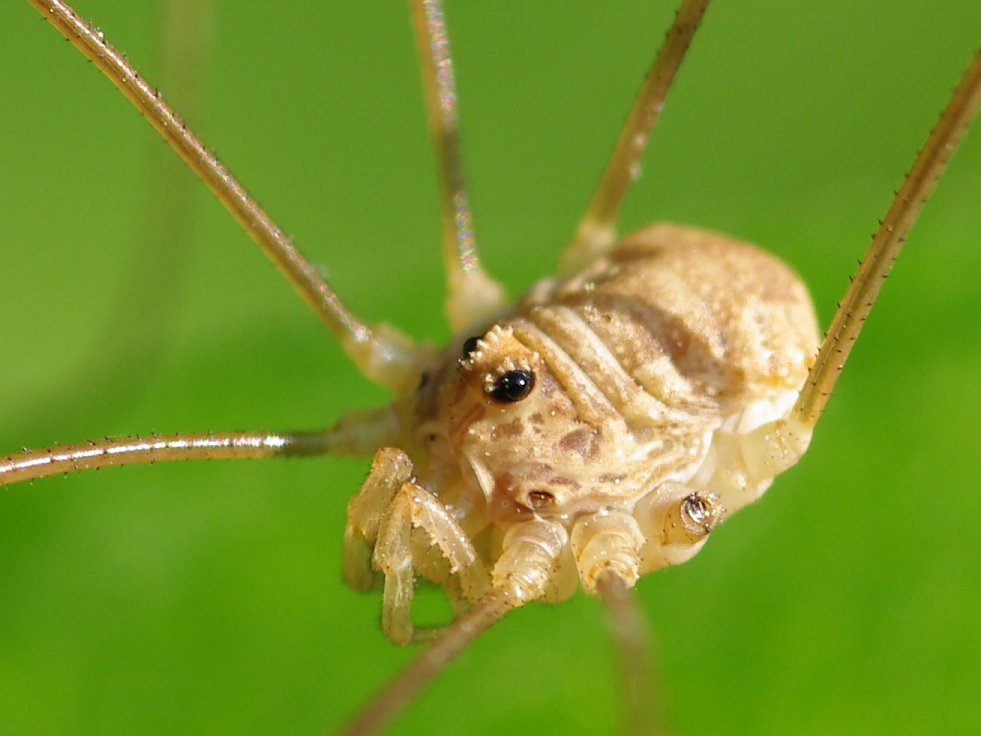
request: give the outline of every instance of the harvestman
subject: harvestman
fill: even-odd
[[[384,325],[366,325],[351,314],[272,222],[118,53],[62,2],[31,1],[135,103],[245,227],[338,339],[359,370],[400,397],[392,406],[348,415],[329,431],[302,433],[215,433],[123,438],[29,451],[6,457],[0,469],[2,484],[89,468],[164,460],[330,454],[376,455],[369,478],[351,503],[344,547],[344,579],[355,588],[369,588],[384,576],[383,628],[397,644],[435,635],[435,643],[351,726],[350,733],[373,733],[454,655],[506,612],[532,599],[562,600],[580,585],[604,599],[617,623],[627,683],[626,708],[634,730],[644,730],[645,654],[630,646],[639,634],[629,593],[639,575],[692,557],[719,521],[761,495],[772,479],[802,456],[848,353],[906,234],[981,101],[981,54],[976,57],[898,194],[820,347],[809,297],[795,276],[771,256],[721,236],[670,226],[647,227],[615,243],[617,212],[673,77],[709,2],[684,2],[650,73],[575,239],[563,255],[560,279],[541,282],[511,309],[500,286],[483,273],[473,239],[457,153],[455,95],[441,8],[437,2],[412,3],[427,103],[442,181],[444,254],[448,275],[447,315],[457,337],[438,354]],[[416,574],[443,585],[459,617],[441,632],[416,631],[411,620],[411,603]]]

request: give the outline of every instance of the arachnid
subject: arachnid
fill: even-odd
[[[696,691],[713,693],[714,709],[671,706],[686,733],[723,723],[838,723],[843,709],[856,724],[914,725],[922,720],[961,731],[978,721],[965,694],[977,680],[971,600],[972,448],[976,250],[977,144],[970,139],[925,214],[853,362],[806,463],[776,487],[766,503],[721,531],[694,567],[651,578],[640,585],[659,636],[668,701]],[[25,692],[10,690],[2,710],[22,732],[34,723],[99,724],[99,732],[124,731],[161,710],[160,731],[207,729],[209,723],[335,722],[401,658],[376,632],[377,599],[357,600],[337,585],[343,507],[365,469],[330,460],[311,463],[165,466],[59,479],[6,493],[3,574],[8,620],[0,662]],[[867,9],[868,25],[828,7],[828,17],[777,16],[732,5],[716,7],[679,81],[626,216],[635,226],[661,216],[736,233],[773,249],[805,275],[824,323],[856,256],[977,38],[969,7],[938,20],[936,8]],[[313,21],[310,8],[276,9],[247,40],[253,63],[270,71],[254,49],[280,24],[314,43],[300,66],[282,66],[267,89],[242,95],[250,84],[212,85],[218,117],[206,138],[362,310],[379,319],[417,307],[401,324],[416,334],[437,334],[440,293],[434,194],[418,185],[431,171],[402,6],[383,19]],[[477,223],[487,262],[516,292],[551,269],[558,244],[566,239],[634,89],[673,8],[655,8],[642,19],[545,15],[513,20],[500,32],[450,6]],[[151,429],[315,425],[347,408],[383,400],[366,388],[221,212],[209,215],[185,319],[190,326],[149,399],[125,419],[59,417],[8,437],[10,447]],[[59,381],[48,366],[81,354],[80,305],[99,301],[116,263],[88,256],[125,245],[127,223],[112,219],[135,190],[135,171],[116,195],[100,192],[80,205],[87,218],[60,234],[45,229],[79,194],[102,184],[118,158],[133,170],[140,154],[117,151],[143,128],[114,92],[64,48],[59,76],[38,73],[35,56],[60,52],[27,7],[8,23],[32,54],[10,103],[30,102],[68,74],[114,129],[70,129],[83,112],[52,90],[54,112],[4,116],[30,125],[4,146],[19,171],[3,207],[11,219],[5,278],[9,278],[8,415],[27,403],[27,376]],[[595,672],[607,648],[590,601],[516,615],[419,704],[400,730],[452,731],[457,706],[494,730],[533,720],[585,732],[612,718],[612,679]],[[313,143],[277,131],[301,96],[280,90],[291,76],[331,93]],[[85,147],[107,141],[86,172],[47,152],[70,133]],[[281,119],[249,126],[254,151],[244,152],[224,132],[268,104]],[[136,59],[120,10],[84,7]],[[37,169],[75,194],[30,193],[22,178]],[[45,322],[41,305],[74,284],[92,285]],[[240,30],[252,8],[222,15],[220,40]],[[318,149],[337,127],[351,134],[330,151]],[[294,178],[305,182],[295,198],[273,189]],[[394,121],[391,134],[365,130],[368,119]],[[485,695],[503,680],[514,684],[505,701]],[[271,184],[248,169],[269,156]],[[737,22],[781,40],[772,50]],[[240,66],[245,53],[226,52],[216,67]],[[42,255],[41,244],[65,244],[70,255]],[[13,296],[27,273],[36,299]],[[579,96],[613,85],[605,97],[585,103]],[[369,78],[364,38],[375,35]],[[318,56],[333,46],[344,53],[335,63]],[[297,162],[283,163],[293,139],[299,146]],[[541,62],[515,54],[536,45]],[[606,113],[599,123],[586,119],[593,107]],[[928,47],[932,22],[944,35]],[[960,706],[938,707],[936,692]],[[600,62],[583,57],[594,43]],[[809,53],[809,35],[823,42]],[[303,560],[284,558],[296,546]]]

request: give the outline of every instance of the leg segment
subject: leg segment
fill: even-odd
[[[793,418],[801,424],[811,428],[817,423],[852,348],[887,276],[911,228],[954,152],[981,106],[981,49],[978,50],[925,144],[919,153],[872,240],[870,247],[837,310],[793,412]]]
[[[554,598],[561,599],[561,595],[553,595],[550,589],[555,583],[556,569],[568,547],[569,535],[560,522],[535,519],[530,521],[516,523],[506,530],[502,544],[502,551],[492,571],[492,585],[495,591],[505,592],[520,605],[541,598]]]
[[[654,656],[642,610],[633,589],[612,570],[605,570],[597,580],[597,593],[606,607],[609,626],[619,661],[621,714],[624,736],[666,736],[669,732],[653,668]]]
[[[666,483],[638,502],[632,514],[645,540],[640,551],[640,573],[644,574],[685,562],[700,550],[712,530],[725,518],[727,511],[716,494],[693,489],[677,483]]]
[[[634,516],[621,511],[591,513],[578,519],[573,527],[570,540],[583,588],[587,593],[597,594],[597,581],[605,572],[612,572],[628,587],[633,587],[640,574],[640,552],[646,540]]]
[[[609,251],[616,240],[616,227],[619,211],[630,184],[637,179],[641,160],[675,74],[700,24],[710,0],[686,0],[679,9],[628,116],[606,168],[579,225],[575,237],[560,257],[560,275],[569,277]]]
[[[419,365],[426,352],[397,330],[385,324],[369,325],[358,319],[344,304],[285,234],[216,157],[169,106],[154,87],[147,83],[123,55],[106,41],[103,35],[62,0],[29,0],[32,4],[124,94],[211,191],[260,247],[317,316],[339,340],[349,357],[366,377],[399,393],[411,389],[418,380]]]
[[[795,465],[808,448],[813,428],[799,421],[795,415],[789,417],[772,420],[755,427],[733,432],[719,430],[715,432],[709,452],[700,470],[688,483],[694,488],[705,489],[718,496],[727,516],[757,500],[770,485],[774,477]]]
[[[412,0],[410,5],[418,50],[429,127],[435,148],[440,189],[443,238],[443,253],[447,274],[447,291],[445,309],[451,329],[457,332],[471,325],[484,322],[508,304],[504,287],[485,272],[480,262],[471,220],[471,215],[460,158],[455,84],[442,5],[438,0]]]

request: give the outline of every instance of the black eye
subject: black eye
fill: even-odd
[[[490,396],[496,401],[502,403],[511,403],[519,401],[528,396],[534,387],[535,381],[534,374],[526,370],[519,369],[510,371],[500,376],[495,382]]]
[[[482,336],[474,336],[469,338],[463,343],[462,354],[462,359],[465,360],[469,358],[470,354],[476,350],[477,344],[481,337]]]

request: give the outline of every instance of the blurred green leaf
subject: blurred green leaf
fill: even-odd
[[[978,471],[981,280],[981,135],[973,131],[915,230],[805,458],[758,504],[723,527],[693,563],[641,581],[639,588],[658,640],[666,698],[681,734],[976,733],[981,729],[981,602]],[[379,597],[355,595],[340,584],[339,553],[345,503],[367,470],[367,462],[315,461],[210,463],[109,470],[11,487],[0,507],[0,734],[317,734],[336,727],[413,654],[388,645],[377,625]],[[146,148],[161,145],[122,97],[24,2],[2,6],[0,153],[0,286],[6,317],[1,322],[0,408],[5,448],[149,431],[314,427],[331,423],[344,409],[384,402],[384,393],[366,384],[250,242],[203,190],[199,249],[186,265],[187,286],[171,299],[178,330],[143,393],[120,392],[121,405],[81,411],[88,359],[132,253],[137,252]],[[767,246],[801,271],[826,323],[876,224],[981,36],[981,6],[975,0],[790,3],[726,2],[712,8],[673,93],[625,216],[627,228],[663,218],[721,230]],[[408,20],[401,3],[219,3],[215,12],[212,67],[201,133],[357,310],[370,319],[390,319],[420,337],[443,340],[436,194]],[[447,12],[455,50],[475,222],[489,267],[517,293],[554,268],[673,10],[672,3],[579,4],[550,1],[507,5],[450,2]],[[615,733],[615,687],[601,612],[596,602],[579,597],[561,606],[530,606],[501,623],[447,672],[391,731],[398,734]],[[89,0],[79,7],[154,80],[156,17],[150,3]],[[43,399],[60,386],[64,398],[51,407]]]

